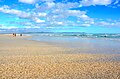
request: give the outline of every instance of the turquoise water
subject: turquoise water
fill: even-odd
[[[120,34],[94,34],[78,33],[29,33],[28,35],[34,36],[30,39],[28,40],[34,40],[43,42],[58,46],[66,48],[71,48],[75,51],[72,52],[77,53],[96,53],[111,54],[120,54]]]
[[[33,35],[36,36],[34,35],[41,36],[47,36],[60,37],[66,37],[64,36],[69,37],[74,36],[75,37],[88,38],[120,38],[120,34],[114,34],[100,33],[95,34],[91,33],[87,33],[75,32],[37,32],[35,33],[26,33],[29,34]]]

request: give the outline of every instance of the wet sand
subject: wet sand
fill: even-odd
[[[32,41],[28,40],[24,40],[23,38],[30,38],[26,36],[19,37],[21,36],[14,37],[10,35],[2,35],[4,34],[0,35],[0,79],[120,79],[120,54],[83,54],[77,54],[71,53],[72,51],[72,49],[70,49],[59,47],[45,43],[41,42]]]

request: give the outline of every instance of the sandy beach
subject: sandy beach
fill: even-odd
[[[12,35],[8,35],[2,34],[0,36],[0,79],[120,79],[120,54],[84,54],[84,52],[81,54],[68,53],[72,51],[72,49],[68,49],[63,47],[59,47],[52,45],[46,43],[28,40],[23,39],[25,38],[29,38],[28,36],[24,36],[20,37],[21,36],[13,37]]]

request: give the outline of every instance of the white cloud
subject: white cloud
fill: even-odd
[[[34,4],[40,1],[42,2],[46,2],[50,3],[56,0],[17,0],[20,2],[28,4]],[[48,5],[52,5],[54,4],[50,4]]]
[[[88,16],[87,16],[85,11],[75,10],[65,10],[61,9],[57,9],[52,12],[56,15],[53,16],[53,18],[58,18],[56,19],[60,18],[64,18],[64,19],[70,16],[78,18],[84,20],[88,20],[92,19]]]
[[[36,17],[32,19],[37,23],[42,23],[46,21],[44,20],[42,20]]]
[[[2,12],[8,14],[12,14],[17,16],[21,18],[19,19],[18,20],[18,21],[25,18],[25,20],[29,20],[27,21],[31,23],[24,22],[20,24],[25,27],[26,25],[26,28],[39,28],[41,26],[46,26],[44,27],[50,26],[48,27],[67,26],[83,26],[81,27],[86,26],[84,27],[89,26],[95,25],[98,26],[116,26],[120,25],[120,22],[109,22],[102,20],[104,21],[95,22],[94,18],[92,18],[88,16],[86,11],[77,10],[73,10],[70,8],[78,7],[79,5],[79,3],[69,3],[71,2],[65,3],[55,3],[50,0],[49,1],[45,0],[47,1],[40,5],[38,4],[36,4],[34,9],[30,9],[27,11],[12,9],[8,6],[6,6],[0,7],[0,12]],[[106,5],[110,4],[109,0],[82,0],[81,2],[82,6],[99,5]]]
[[[103,21],[97,23],[99,24],[97,25],[106,26],[112,25],[110,23]]]
[[[116,0],[114,3],[114,5],[119,3],[120,1],[120,0]]]
[[[3,26],[1,27],[0,28],[1,29],[15,29],[19,27],[14,26]]]
[[[55,3],[53,2],[46,2],[46,3],[49,9],[50,8],[51,8],[55,6]]]
[[[98,5],[108,5],[112,3],[112,0],[84,0],[80,1],[80,6],[88,6],[95,5],[93,6]]]
[[[26,18],[32,20],[37,23],[46,22],[44,20],[40,20],[40,19],[36,17],[38,16],[39,17],[46,16],[46,13],[38,13],[32,14],[19,10],[14,9],[10,9],[10,7],[8,6],[2,6],[4,7],[0,7],[0,12],[2,12],[8,14],[12,14],[17,16],[21,18]]]
[[[30,29],[31,28],[35,28],[39,29],[41,27],[37,26],[32,27],[34,26],[25,26],[25,28]]]
[[[89,24],[82,24],[82,26],[86,26],[87,27],[92,25]]]
[[[47,12],[48,11],[45,17],[46,19],[45,18],[46,22],[44,23],[48,22],[46,23],[50,25],[49,26],[55,25],[56,27],[57,25],[60,26],[58,25],[65,26],[70,26],[68,25],[73,26],[89,26],[94,23],[94,20],[88,16],[87,15],[85,11],[75,10],[70,10],[71,7],[75,7],[79,6],[78,3],[69,3],[71,2],[64,4],[66,3],[57,3],[53,6],[52,6],[50,10],[48,8]],[[74,20],[70,19],[68,20],[69,17],[73,17],[77,20],[80,20],[82,22],[86,22],[87,20],[88,24],[87,23],[83,24],[82,23],[76,24],[76,22]],[[41,12],[40,15],[42,15]]]
[[[63,22],[57,22],[58,25],[63,25]]]
[[[21,18],[25,18],[31,21],[32,22],[33,22],[31,27],[36,26],[55,26],[53,25],[58,26],[56,25],[61,26],[59,25],[64,26],[62,25],[67,26],[76,26],[74,25],[79,26],[83,26],[83,24],[81,23],[76,24],[74,20],[70,19],[67,18],[72,17],[73,17],[77,20],[76,21],[78,20],[82,22],[87,22],[89,23],[84,23],[84,26],[89,26],[86,24],[90,24],[90,26],[93,21],[94,23],[94,20],[88,16],[87,15],[85,11],[75,10],[70,10],[71,7],[75,7],[79,5],[76,3],[61,3],[57,4],[59,3],[49,2],[45,2],[42,6],[42,7],[37,4],[36,5],[35,9],[31,10],[29,11],[31,12],[27,12],[20,10],[12,9],[8,6],[6,6],[0,7],[0,12],[2,12],[8,14],[12,14],[17,16]],[[32,24],[30,24],[22,23],[23,26],[30,25]],[[39,10],[41,9],[45,9],[43,8],[48,8],[47,10],[43,11]],[[46,4],[50,5],[48,6],[46,6]],[[52,4],[48,4],[49,3],[53,3]],[[40,8],[40,9],[38,8],[39,6]],[[35,25],[38,24],[40,25]],[[61,8],[60,6],[61,4]]]
[[[119,20],[115,21],[117,20],[112,20],[110,21],[101,21],[95,22],[95,24],[93,25],[99,26],[112,27],[119,27],[120,23],[120,21]]]
[[[39,4],[37,2],[35,5],[36,8],[40,8]]]
[[[8,14],[13,14],[18,16],[19,17],[26,18],[30,17],[30,14],[23,11],[12,9],[11,10],[9,6],[2,6],[4,7],[0,7],[0,12],[2,12]]]
[[[74,3],[70,2],[66,3],[67,4],[63,3],[56,3],[56,6],[54,6],[60,9],[66,9],[71,8],[75,8],[79,6],[79,3],[75,2]]]
[[[82,15],[87,13],[85,11],[75,10],[67,10],[68,12],[67,13],[72,15],[76,15],[77,16],[78,15]]]
[[[44,2],[52,2],[56,0],[41,0],[42,2],[46,1]]]
[[[37,2],[39,0],[19,0],[19,2],[30,4],[33,4]]]
[[[47,16],[47,13],[38,13],[39,18],[40,17],[44,17]]]
[[[85,11],[75,10],[67,10],[69,11],[65,13],[67,13],[67,16],[74,16],[78,19],[84,21],[93,21],[93,19],[88,16]]]

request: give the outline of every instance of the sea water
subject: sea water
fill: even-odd
[[[27,34],[32,36],[33,37],[28,40],[32,40],[48,43],[53,45],[60,46],[66,48],[74,49],[74,53],[95,53],[110,54],[120,54],[120,34],[110,34],[104,33],[100,34],[102,33],[97,34],[87,33],[71,32],[68,33],[64,32],[60,33],[62,32],[58,33],[50,32],[43,33],[45,32],[39,32],[35,33],[27,33]]]

